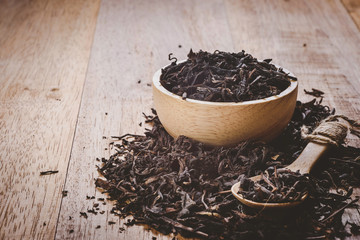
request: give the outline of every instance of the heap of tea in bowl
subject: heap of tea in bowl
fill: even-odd
[[[160,77],[160,84],[169,91],[184,98],[215,102],[238,102],[262,99],[279,94],[290,86],[290,79],[296,80],[296,78],[283,71],[283,69],[271,64],[272,59],[267,59],[259,61],[251,55],[243,51],[236,53],[229,53],[216,50],[213,54],[202,50],[196,53],[190,50],[187,60],[177,64],[177,59],[169,55],[169,60],[174,60],[171,64],[164,68]]]

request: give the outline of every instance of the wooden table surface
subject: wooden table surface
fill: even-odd
[[[97,0],[56,1],[46,0],[0,0],[0,200],[0,239],[150,239],[153,235],[161,239],[170,239],[139,227],[132,227],[124,231],[118,230],[124,223],[110,214],[111,204],[101,206],[106,214],[90,215],[87,220],[78,213],[91,208],[95,200],[86,200],[86,196],[103,197],[94,187],[94,178],[98,177],[96,157],[106,157],[111,153],[106,149],[111,135],[120,135],[126,133],[142,133],[144,129],[137,124],[142,121],[142,112],[149,113],[152,106],[151,78],[155,71],[168,63],[167,55],[171,52],[180,59],[185,58],[190,48],[211,51],[218,49],[231,52],[245,50],[260,59],[272,57],[274,62],[290,70],[298,76],[300,84],[299,99],[303,101],[310,99],[302,93],[304,89],[318,88],[326,92],[324,103],[336,108],[338,112],[359,120],[360,106],[360,0],[258,0],[165,1]],[[347,210],[344,218],[360,223],[358,211]],[[59,170],[57,174],[40,176],[40,171]],[[349,139],[350,144],[360,146],[359,140]],[[62,197],[62,190],[68,190],[68,197]],[[107,225],[108,220],[114,220],[117,224]]]

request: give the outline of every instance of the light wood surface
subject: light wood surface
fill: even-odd
[[[352,1],[329,0],[309,1],[302,0],[240,1],[233,0],[191,1],[133,1],[102,0],[98,16],[99,0],[87,1],[0,1],[0,153],[0,239],[141,239],[150,239],[153,235],[161,239],[170,239],[151,231],[145,231],[142,226],[127,228],[124,232],[118,229],[124,224],[110,213],[111,203],[99,206],[106,213],[94,215],[90,213],[87,219],[80,217],[80,212],[91,208],[96,199],[86,201],[86,196],[103,197],[94,186],[94,178],[98,177],[95,166],[97,157],[108,156],[111,152],[105,149],[110,141],[109,136],[127,133],[142,133],[143,129],[138,124],[142,119],[141,112],[149,113],[152,102],[151,80],[155,71],[168,63],[167,56],[171,51],[179,59],[184,59],[190,49],[237,51],[244,49],[260,59],[272,57],[276,63],[292,71],[299,79],[299,99],[304,101],[312,98],[303,95],[303,89],[317,88],[326,92],[324,102],[353,118],[358,118],[360,111],[359,97],[360,89],[360,33],[355,23],[359,7]],[[359,213],[347,209],[345,218],[359,223]],[[45,170],[60,170],[57,174],[39,177],[39,172]],[[350,144],[360,146],[360,141],[350,138]],[[64,189],[68,191],[68,196],[63,198],[60,192]],[[117,221],[114,225],[107,225],[108,220]]]
[[[66,176],[67,170],[77,117],[96,21],[96,17],[99,5],[99,1],[39,1],[1,1],[0,10],[0,159],[0,239],[50,239],[54,237],[61,201],[61,193]],[[44,176],[40,176],[40,171],[59,170],[57,174]]]

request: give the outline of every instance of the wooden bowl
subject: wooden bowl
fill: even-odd
[[[165,89],[160,83],[161,68],[153,75],[153,95],[154,105],[160,120],[167,132],[176,139],[179,135],[183,135],[209,145],[220,146],[225,146],[234,145],[242,141],[249,140],[259,140],[268,141],[278,136],[287,125],[291,118],[296,105],[298,84],[297,81],[291,80],[290,86],[285,90],[277,95],[262,99],[235,103],[236,102],[213,102],[189,99],[184,100],[179,96]],[[293,76],[291,73],[284,69],[283,70]]]

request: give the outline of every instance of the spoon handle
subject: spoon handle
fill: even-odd
[[[288,169],[295,172],[299,170],[301,174],[304,174],[309,173],[312,168],[318,159],[331,147],[330,144],[322,144],[313,142],[309,142],[305,148],[300,155],[293,163],[286,167]]]

